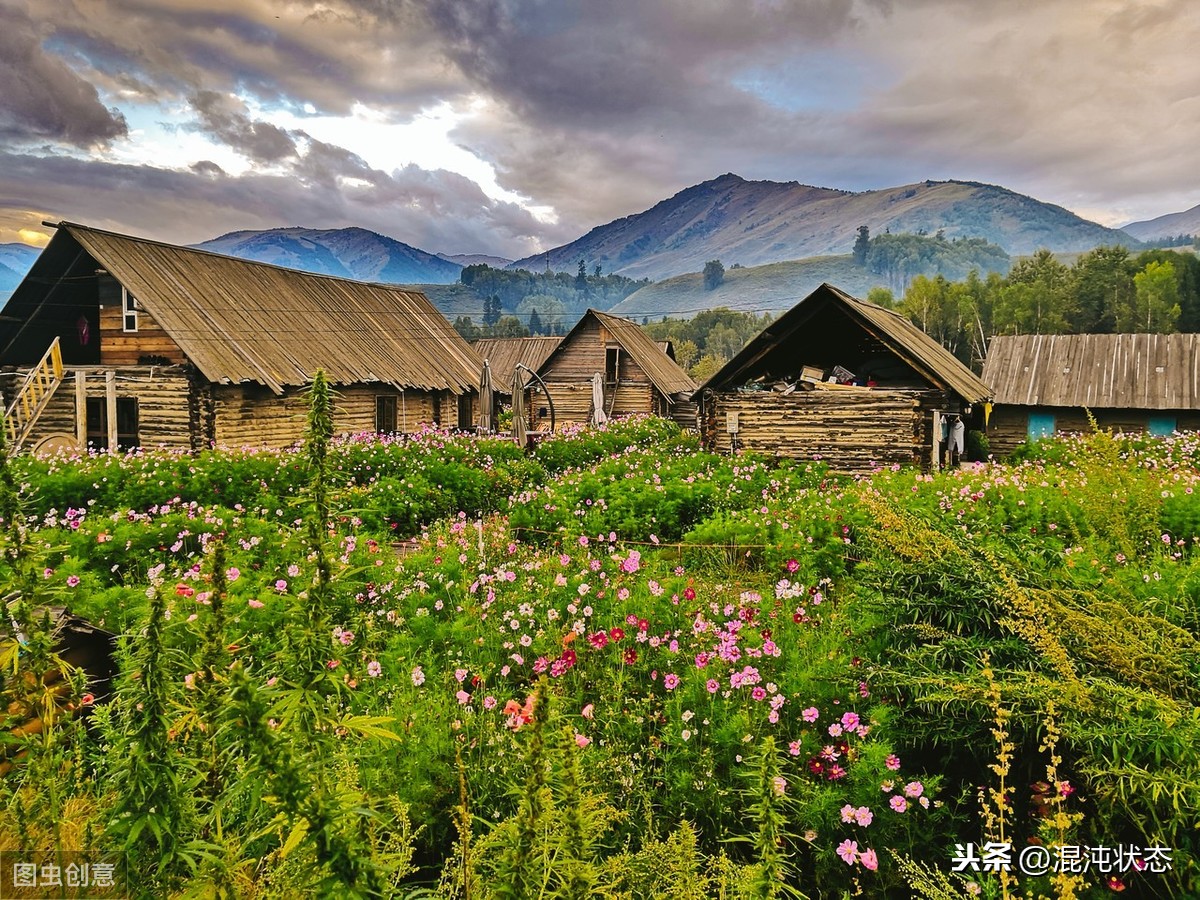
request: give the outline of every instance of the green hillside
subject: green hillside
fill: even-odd
[[[872,287],[885,285],[884,279],[855,264],[849,254],[773,263],[759,266],[726,269],[723,282],[713,290],[706,290],[702,273],[692,273],[671,278],[641,288],[612,309],[612,313],[634,319],[670,317],[688,317],[705,310],[720,307],[755,313],[785,311],[825,281],[863,298]]]

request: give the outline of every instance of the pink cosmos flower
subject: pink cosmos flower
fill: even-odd
[[[848,824],[854,821],[855,817],[855,808],[850,804],[845,804],[840,811],[841,821]]]
[[[375,678],[380,677],[382,673],[382,668],[380,662],[372,660],[374,661],[369,662],[367,666],[367,673],[370,677]]]
[[[860,720],[858,714],[851,712],[845,712],[841,718],[841,723],[844,728],[848,730],[853,730],[857,728]]]
[[[907,801],[903,796],[896,795],[891,798],[889,802],[890,807],[897,813],[904,813],[907,808]]]
[[[575,733],[575,742],[580,749],[586,748],[591,742],[589,738],[581,733]]]
[[[673,691],[678,685],[680,681],[679,676],[674,673],[669,673],[664,676],[663,684],[667,691]]]
[[[494,708],[497,704],[497,699],[493,696],[489,695],[484,698],[483,702],[483,706],[486,710],[490,710]]]
[[[843,731],[841,724],[836,722],[828,726],[828,734],[833,737],[838,737],[842,735]]]
[[[878,869],[878,858],[876,852],[872,849],[868,849],[859,853],[859,860],[864,867],[872,872]]]
[[[415,666],[411,672],[411,681],[414,686],[419,687],[425,683],[425,674],[420,666]]]
[[[921,796],[923,792],[923,784],[918,781],[907,783],[904,789],[904,794],[910,798],[917,798]]]
[[[275,589],[279,592],[286,592],[288,587],[288,582],[283,579],[278,579],[275,583]]]
[[[594,717],[594,705],[590,703],[582,707],[581,714],[582,717],[588,720],[592,720]]]
[[[808,723],[813,723],[818,719],[819,715],[818,709],[814,707],[810,707],[802,711],[801,715],[803,720]]]
[[[69,587],[77,587],[80,583],[80,579],[77,575],[72,575],[67,578],[66,582]]]
[[[756,701],[761,701],[766,698],[767,694],[766,689],[760,686],[756,686],[751,690],[752,698]]]
[[[848,865],[853,865],[857,859],[858,851],[857,842],[846,839],[838,846],[836,851],[838,856]]]
[[[890,770],[897,771],[901,766],[900,758],[894,754],[890,754],[886,760],[886,767]]]
[[[854,812],[854,818],[856,823],[863,827],[869,826],[873,820],[873,813],[868,807],[863,806],[857,808]]]
[[[788,751],[791,756],[799,756],[801,751],[801,745],[799,741],[792,741],[789,745]]]
[[[457,700],[460,705],[466,705],[470,700],[470,694],[464,690],[458,690],[455,695]]]
[[[706,690],[711,694],[715,694],[720,688],[720,683],[715,679],[708,679],[706,683]]]
[[[259,600],[255,599],[248,599],[248,607],[258,609],[264,607],[264,603]]]
[[[241,574],[239,569],[235,567],[230,567],[226,572],[226,577],[229,582],[233,582],[239,579]]]

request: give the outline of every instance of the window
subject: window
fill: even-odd
[[[619,355],[620,351],[619,347],[606,347],[605,370],[605,381],[610,384],[617,383],[618,377]]]
[[[1054,436],[1055,430],[1055,415],[1047,413],[1029,413],[1027,433],[1028,440],[1033,441]]]
[[[380,433],[397,433],[397,397],[393,395],[381,395],[376,397],[376,431]]]
[[[136,449],[140,446],[139,431],[139,412],[137,398],[117,397],[116,402],[117,451],[126,451]],[[109,449],[108,435],[109,431],[107,400],[103,397],[87,398],[86,414],[87,418],[87,442],[89,447],[101,451]]]
[[[122,287],[122,310],[123,332],[138,332],[138,315],[139,307],[136,298],[124,287]]]
[[[1177,419],[1173,416],[1150,416],[1148,423],[1148,430],[1149,434],[1157,436],[1170,436],[1176,431],[1177,425]]]

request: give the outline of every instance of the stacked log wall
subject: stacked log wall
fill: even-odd
[[[113,277],[101,277],[98,287],[100,306],[100,363],[109,366],[136,366],[143,357],[160,357],[180,366],[188,360],[178,345],[144,308],[137,311],[137,331],[128,333],[123,330],[124,319],[121,286]]]
[[[138,400],[138,437],[141,446],[146,448],[161,447],[176,449],[192,449],[193,445],[189,373],[184,366],[143,366],[113,367],[68,367],[64,382],[58,387],[25,443],[24,447],[32,447],[51,434],[77,435],[79,416],[76,400],[76,376],[81,371],[84,376],[86,398],[104,400],[107,396],[106,378],[109,372],[114,374],[116,397]],[[25,370],[5,375],[3,387],[6,407],[11,402],[25,375]]]
[[[943,398],[940,392],[865,390],[808,391],[785,395],[774,393],[718,393],[706,403],[704,430],[709,446],[718,452],[731,453],[733,436],[727,429],[729,413],[738,413],[737,448],[788,458],[825,460],[835,472],[863,472],[888,465],[924,465],[931,453],[928,418]]]
[[[261,385],[217,385],[213,391],[214,440],[218,446],[285,447],[301,441],[305,431],[308,406],[305,388],[290,388],[280,397]],[[433,424],[433,393],[426,391],[397,391],[382,386],[352,385],[335,388],[334,413],[334,431],[339,434],[374,433],[376,426],[376,397],[392,396],[397,398],[396,427],[402,433],[410,433]],[[450,411],[443,401],[443,417]]]

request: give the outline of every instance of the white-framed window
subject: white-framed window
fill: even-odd
[[[138,332],[138,314],[139,308],[136,298],[122,285],[122,310],[123,332]]]

